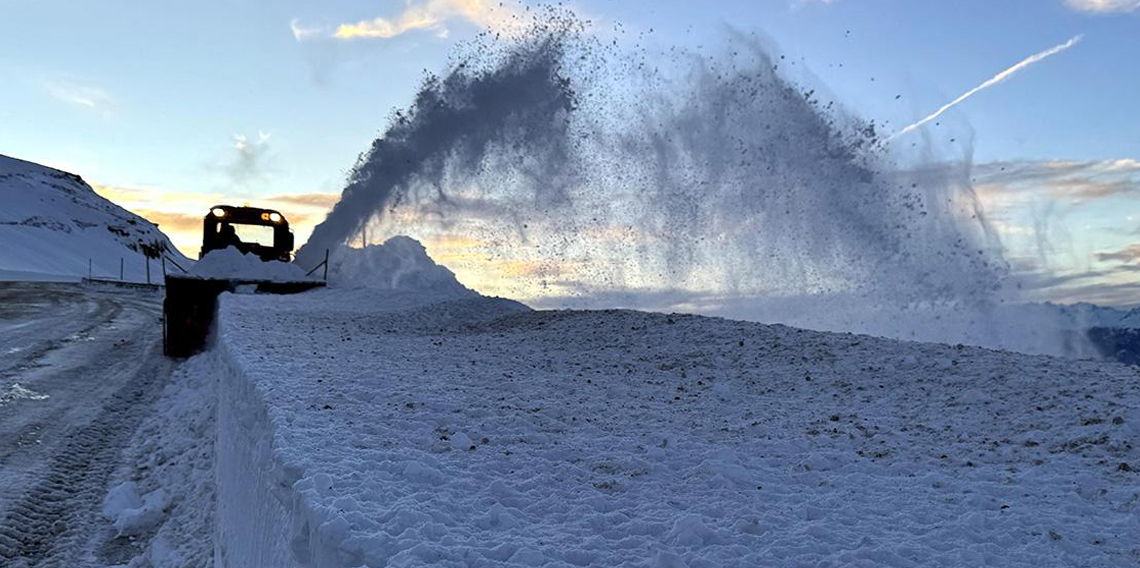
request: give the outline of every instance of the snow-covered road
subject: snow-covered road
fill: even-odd
[[[19,283],[0,284],[0,566],[79,566],[115,564],[122,556],[106,522],[98,518],[99,508],[126,445],[170,375],[173,365],[161,355],[160,296],[150,292],[87,289],[76,285]]]

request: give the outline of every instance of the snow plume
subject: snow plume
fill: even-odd
[[[887,154],[875,124],[857,119],[780,76],[777,63],[757,38],[733,33],[716,52],[695,53],[673,48],[655,54],[642,47],[630,53],[581,33],[571,18],[538,26],[523,40],[480,39],[444,78],[428,78],[410,111],[397,113],[390,128],[359,161],[339,202],[297,257],[308,267],[320,252],[346,243],[403,234],[416,236],[467,285],[485,292],[524,299],[538,307],[626,307],[697,312],[826,329],[1054,352],[1068,348],[1041,323],[1028,340],[1000,310],[1007,264],[970,183],[970,163],[899,169]]]
[[[361,231],[372,217],[400,203],[414,187],[430,187],[435,199],[446,200],[449,193],[443,183],[445,172],[468,178],[478,175],[489,153],[515,151],[536,163],[565,164],[568,116],[575,104],[575,95],[562,71],[566,37],[577,29],[574,22],[564,21],[525,35],[508,48],[486,56],[496,59],[492,65],[478,67],[460,59],[445,76],[427,76],[410,110],[396,112],[389,128],[357,162],[339,201],[297,254],[298,263],[314,265],[320,252],[343,244]]]

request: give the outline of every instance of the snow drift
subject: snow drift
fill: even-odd
[[[0,155],[0,240],[4,245],[0,252],[0,280],[76,280],[89,274],[89,259],[93,276],[119,278],[121,259],[126,280],[145,281],[145,253],[149,249],[155,254],[163,250],[181,263],[186,260],[155,225],[101,197],[77,175]],[[160,264],[154,260],[151,267],[152,281],[160,282],[162,278]]]

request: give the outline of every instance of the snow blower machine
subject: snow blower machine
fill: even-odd
[[[195,354],[205,347],[215,315],[218,296],[224,292],[245,292],[279,294],[294,294],[327,285],[327,253],[325,261],[312,269],[302,278],[290,278],[250,268],[243,274],[239,264],[237,274],[218,275],[195,268],[180,274],[166,274],[165,279],[166,296],[163,305],[163,338],[164,352],[168,357],[182,358]],[[211,208],[203,222],[203,239],[199,257],[200,261],[212,252],[234,247],[241,253],[238,258],[255,258],[263,262],[291,262],[294,244],[294,237],[287,220],[278,211],[242,206],[217,205]],[[323,266],[324,274],[321,280],[309,278]]]

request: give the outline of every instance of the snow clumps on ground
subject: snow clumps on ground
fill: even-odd
[[[113,524],[116,548],[120,566],[132,568],[178,568],[211,566],[213,557],[214,493],[214,441],[216,436],[214,414],[217,392],[211,352],[188,360],[176,370],[150,415],[135,434],[126,452],[128,464],[117,475],[120,481],[112,486],[103,503],[103,515]]]

